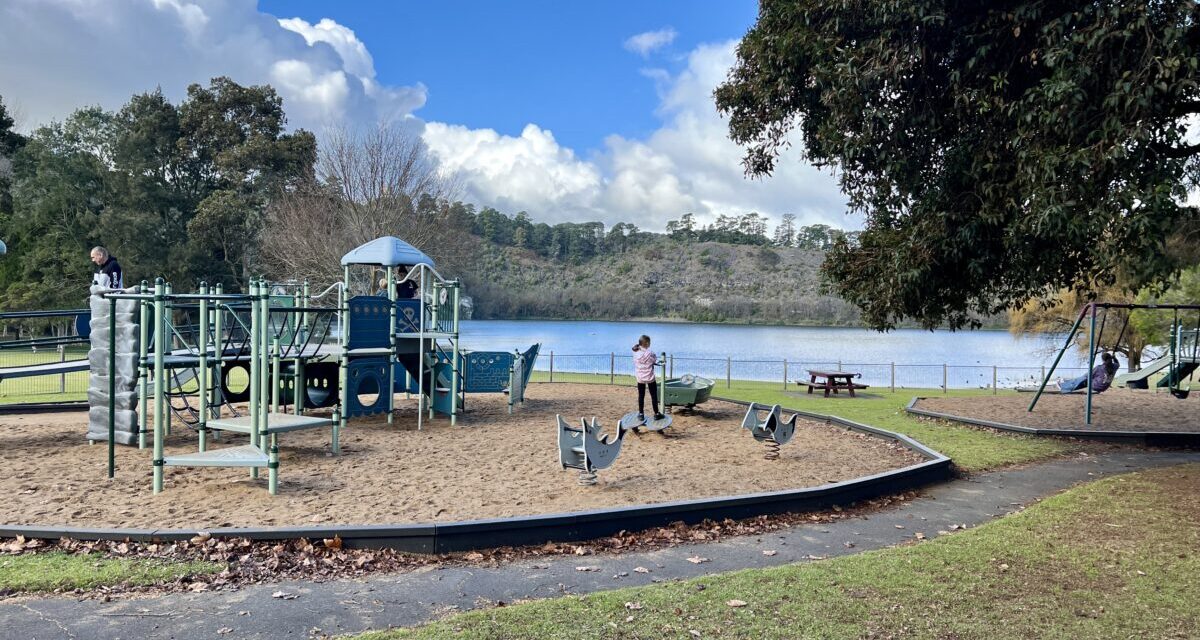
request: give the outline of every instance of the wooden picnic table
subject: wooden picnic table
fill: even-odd
[[[810,376],[809,382],[797,381],[800,385],[808,387],[808,394],[812,393],[814,389],[823,389],[825,397],[829,397],[831,391],[836,394],[841,390],[848,390],[850,397],[855,397],[855,389],[866,389],[868,385],[854,383],[852,379],[861,377],[861,373],[857,372],[814,370],[807,370]]]

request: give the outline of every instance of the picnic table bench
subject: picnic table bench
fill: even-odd
[[[825,398],[829,396],[831,392],[835,394],[842,390],[848,390],[850,397],[855,397],[855,389],[867,389],[869,385],[853,382],[853,378],[861,378],[861,373],[855,372],[837,371],[807,370],[810,376],[809,381],[797,380],[797,385],[808,387],[808,393],[812,394],[814,389],[823,389]]]

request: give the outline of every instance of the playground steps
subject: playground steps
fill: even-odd
[[[266,427],[263,431],[267,433],[281,433],[333,425],[332,419],[327,418],[280,413],[269,413],[266,417]],[[250,434],[252,430],[252,416],[239,416],[210,420],[205,424],[209,429],[213,429],[245,434]]]
[[[208,467],[267,467],[269,462],[267,454],[257,447],[252,445],[244,445],[164,457],[163,466]]]

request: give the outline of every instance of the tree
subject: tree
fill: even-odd
[[[316,153],[315,137],[305,130],[284,134],[286,120],[281,99],[271,86],[242,86],[225,77],[212,79],[208,88],[195,84],[188,87],[188,98],[179,108],[180,139],[177,144],[182,172],[181,187],[197,213],[187,224],[193,256],[208,258],[194,268],[198,271],[218,275],[222,271],[236,282],[245,283],[252,275],[267,207],[276,196],[311,182]]]
[[[267,225],[272,232],[263,235],[261,247],[263,260],[277,278],[305,278],[324,285],[341,279],[340,258],[348,251],[379,236],[395,235],[436,258],[446,258],[467,229],[446,229],[454,207],[447,201],[454,185],[444,177],[416,131],[399,126],[381,125],[365,131],[335,130],[329,134],[321,145],[315,179],[288,189],[268,210]]]
[[[1053,296],[1031,300],[1021,307],[1009,311],[1009,331],[1017,336],[1033,333],[1067,333],[1078,318],[1088,300],[1078,292],[1064,290]],[[1142,355],[1147,347],[1155,344],[1153,337],[1142,330],[1137,321],[1139,311],[1115,308],[1097,310],[1098,322],[1094,344],[1095,348],[1122,354],[1126,359],[1129,372],[1140,368]],[[1123,286],[1113,286],[1100,293],[1100,300],[1115,303],[1131,303],[1135,301],[1134,295]],[[1087,357],[1090,343],[1090,326],[1086,317],[1075,339],[1075,346],[1079,353]]]
[[[776,227],[773,242],[776,246],[783,247],[791,247],[795,242],[796,235],[795,214],[783,214],[780,224]]]
[[[1015,307],[1050,290],[1070,289],[1091,296],[1120,280],[1134,289],[1167,279],[1184,261],[1171,237],[1196,232],[1197,210],[1182,204],[1200,176],[1200,145],[1186,142],[1185,118],[1200,111],[1200,5],[1193,0],[1095,2],[1011,0],[998,2],[762,0],[757,23],[739,44],[736,65],[715,93],[718,109],[728,115],[731,139],[747,148],[744,163],[749,175],[768,175],[797,129],[807,159],[819,167],[835,167],[851,210],[865,214],[865,227],[856,243],[837,241],[822,271],[830,288],[860,308],[868,325],[886,330],[907,317],[926,327],[975,325],[975,318]]]

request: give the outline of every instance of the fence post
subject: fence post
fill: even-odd
[[[1041,365],[1041,373],[1040,380],[1045,381],[1046,378],[1045,365]]]
[[[993,395],[998,395],[997,380],[998,382],[998,369],[996,365],[993,365],[993,372],[992,381]]]
[[[668,356],[669,364],[669,377],[674,378],[674,355],[672,354]]]
[[[895,379],[896,367],[895,362],[892,362],[890,368],[890,391],[895,394]]]
[[[58,349],[60,357],[60,362],[66,362],[65,345],[58,345]],[[65,393],[65,374],[60,374],[60,393]]]
[[[727,356],[727,389],[731,388],[731,357]]]
[[[610,352],[610,385],[615,384],[615,352]]]
[[[948,365],[945,363],[943,363],[943,384],[942,386],[944,394],[948,394]]]
[[[552,351],[550,352],[549,369],[549,382],[553,383],[554,363],[554,352]]]

